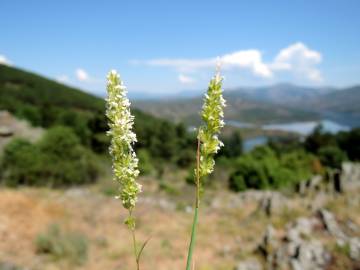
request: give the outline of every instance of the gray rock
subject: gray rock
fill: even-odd
[[[290,265],[293,270],[318,270],[323,269],[330,260],[331,257],[329,253],[326,251],[321,243],[317,241],[312,241],[310,242],[304,242],[299,245],[296,256],[290,260]]]
[[[347,162],[343,162],[342,165],[341,173],[340,177],[343,188],[345,192],[347,191],[354,190],[354,188],[359,188],[360,186],[360,163]]]
[[[360,232],[360,229],[358,225],[351,220],[349,218],[346,223],[347,227],[351,232],[356,233]]]
[[[301,217],[286,225],[287,231],[284,237],[286,241],[278,242],[275,246],[275,248],[269,249],[272,252],[268,252],[266,259],[267,265],[267,270],[287,269],[298,270],[319,270],[326,269],[326,267],[330,261],[331,257],[329,252],[325,248],[321,242],[313,239],[312,236],[315,228],[319,223],[318,218],[314,217],[309,218],[305,217]],[[265,233],[262,245],[263,247],[268,241],[268,235],[272,233]]]
[[[286,240],[289,242],[298,243],[302,240],[301,239],[300,233],[297,228],[289,228],[287,231],[286,236]]]
[[[310,208],[312,212],[315,212],[324,207],[325,206],[329,199],[328,193],[327,193],[323,191],[317,191],[313,199],[309,201],[310,205],[309,206],[309,210]]]
[[[322,220],[326,229],[328,232],[339,240],[346,241],[348,240],[348,238],[341,229],[332,213],[324,209],[321,209],[319,212]]]
[[[316,222],[316,220],[309,218],[301,217],[291,224],[290,224],[286,227],[288,227],[286,235],[286,239],[290,242],[300,243],[302,239],[303,236],[308,236],[312,233],[313,227]]]
[[[349,240],[350,254],[350,258],[354,260],[360,260],[360,237],[354,237]]]
[[[268,261],[274,250],[276,245],[275,236],[275,229],[270,225],[268,225],[264,234],[262,241],[258,247],[258,249],[263,256]]]
[[[267,191],[268,192],[263,192],[259,199],[258,200],[258,209],[264,212],[267,216],[271,216],[275,209],[282,209],[286,203],[286,198],[281,194],[277,192]]]
[[[310,190],[318,190],[320,189],[323,178],[321,175],[315,175],[313,176],[308,180],[307,184],[307,188]]]
[[[240,262],[235,268],[235,270],[263,270],[263,268],[261,264],[258,260],[254,259],[248,259],[248,260]]]

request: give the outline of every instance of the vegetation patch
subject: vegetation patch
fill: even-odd
[[[38,235],[35,240],[36,252],[40,254],[47,254],[52,256],[52,258],[56,260],[65,259],[75,264],[83,264],[87,260],[88,252],[88,241],[85,236],[79,233],[75,232],[63,232],[58,224],[53,224],[48,227],[47,231]]]

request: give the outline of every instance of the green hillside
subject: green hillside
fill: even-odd
[[[0,65],[0,110],[6,110],[18,117],[28,120],[35,126],[41,126],[47,128],[52,126],[61,125],[67,126],[72,128],[81,140],[82,143],[96,152],[106,152],[108,145],[108,139],[105,135],[107,128],[105,116],[105,104],[104,100],[74,88],[69,87],[35,74],[12,67]],[[138,137],[137,148],[145,148],[153,157],[157,157],[169,159],[173,158],[178,148],[187,148],[183,146],[187,141],[187,134],[183,125],[175,125],[165,120],[153,117],[135,109],[133,113],[135,116],[135,131]]]

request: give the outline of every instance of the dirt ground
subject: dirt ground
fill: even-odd
[[[26,269],[49,269],[126,270],[135,269],[131,238],[129,232],[123,222],[127,214],[118,200],[99,192],[97,188],[88,187],[64,190],[54,190],[34,188],[9,189],[0,187],[0,262],[10,263]],[[255,251],[267,225],[272,224],[281,233],[286,223],[300,216],[307,216],[312,214],[307,204],[299,197],[287,201],[286,206],[269,217],[258,211],[258,203],[254,200],[237,200],[238,195],[228,192],[216,192],[207,196],[201,209],[195,258],[195,270],[232,270],[238,261],[250,257],[260,257]],[[170,201],[172,196],[158,192],[154,191],[143,194],[135,213],[138,220],[137,235],[139,242],[151,238],[143,253],[141,266],[141,270],[184,270],[192,219],[192,210],[190,205]],[[41,233],[45,232],[50,224],[57,224],[62,230],[81,232],[88,240],[88,257],[82,265],[74,264],[65,258],[57,259],[48,254],[39,254],[36,249],[35,238]],[[324,204],[343,219],[350,217],[360,226],[360,211],[358,205],[348,204],[345,197],[324,200]]]

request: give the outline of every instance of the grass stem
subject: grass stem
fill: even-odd
[[[196,167],[196,198],[194,216],[192,227],[190,244],[189,245],[188,255],[187,260],[186,270],[191,270],[192,258],[195,246],[196,238],[196,231],[198,220],[198,214],[200,203],[200,140],[198,137],[197,144]]]
[[[135,228],[131,228],[130,231],[131,229],[133,243],[133,247],[135,259],[137,267],[137,270],[140,270],[139,255],[138,256],[137,245],[135,232]],[[132,211],[129,211],[130,217],[132,217]]]

